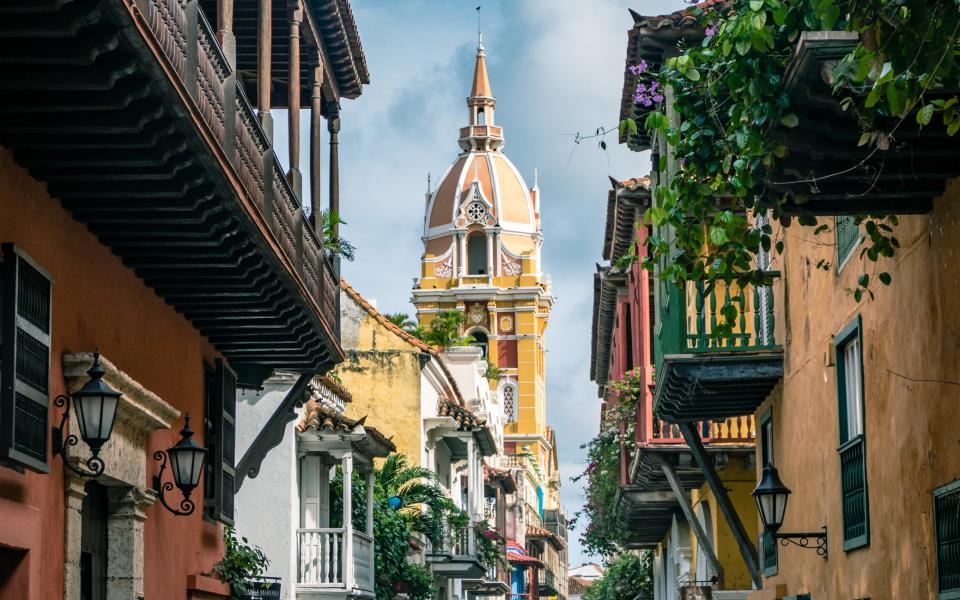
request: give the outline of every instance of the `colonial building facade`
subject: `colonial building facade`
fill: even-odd
[[[369,78],[348,0],[326,3],[255,1],[73,0],[0,5],[6,83],[0,102],[0,478],[0,597],[23,600],[227,598],[230,589],[208,576],[223,554],[222,525],[234,522],[234,492],[253,457],[235,455],[236,387],[256,387],[277,368],[311,379],[339,362],[336,260],[326,254],[318,238],[319,208],[339,203],[337,188],[301,190],[299,154],[293,152],[287,169],[278,164],[273,146],[271,108],[311,108],[315,123],[310,164],[319,187],[321,130],[325,121],[335,142],[340,99],[357,97]],[[205,470],[196,462],[174,464],[173,446],[182,441],[192,452],[206,448]],[[299,110],[290,110],[290,130],[297,130]],[[337,161],[333,159],[328,180],[337,181]],[[313,206],[312,219],[300,204]]]
[[[960,563],[957,559],[959,453],[951,417],[958,398],[956,340],[960,334],[960,316],[951,299],[956,295],[960,186],[956,142],[939,122],[920,128],[911,113],[896,132],[897,145],[874,152],[856,145],[861,125],[842,109],[832,90],[837,61],[855,49],[858,37],[847,32],[803,32],[793,49],[781,89],[801,125],[774,128],[786,151],[769,183],[790,198],[802,194],[810,203],[783,206],[787,216],[802,210],[817,217],[818,226],[771,227],[774,239],[785,239],[783,254],[771,258],[760,253],[753,268],[770,273],[772,285],[719,285],[707,294],[702,282],[690,281],[681,289],[655,283],[650,305],[654,319],[656,378],[651,409],[654,420],[677,428],[722,508],[720,465],[711,459],[695,429],[702,421],[749,416],[756,445],[754,483],[775,469],[791,493],[777,538],[765,532],[754,546],[751,533],[762,528],[756,508],[736,503],[734,490],[722,516],[755,583],[750,600],[862,598],[960,598]],[[691,11],[668,15],[636,15],[629,36],[627,68],[646,62],[651,71],[704,35]],[[666,136],[641,131],[623,134],[621,141],[638,151],[651,150],[657,158],[650,185],[668,181],[679,169]],[[899,246],[892,258],[880,258],[875,265],[861,258],[870,243],[869,228],[855,217],[899,215],[892,229]],[[742,318],[730,338],[703,342],[716,293],[739,298]],[[634,103],[635,75],[626,69],[622,116],[642,120],[650,109]],[[817,190],[784,174],[807,173],[824,165],[839,175],[817,183]],[[852,291],[881,272],[890,273],[889,285],[872,285],[870,294]],[[682,126],[667,94],[667,111],[673,128]],[[757,214],[758,227],[768,223],[764,214]],[[873,172],[869,186],[861,177]]]

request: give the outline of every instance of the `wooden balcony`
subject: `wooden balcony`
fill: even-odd
[[[374,596],[374,543],[372,537],[358,531],[348,531],[342,528],[297,529],[297,571],[296,596],[297,600],[317,598],[331,599],[335,597],[358,596]]]
[[[463,580],[463,589],[475,596],[502,596],[510,592],[511,587],[510,576],[510,572],[501,565],[496,567],[496,565],[487,568],[482,578],[473,580]]]
[[[439,547],[432,547],[426,555],[426,559],[434,574],[451,579],[457,579],[474,580],[482,577],[486,572],[486,568],[481,562],[478,555],[475,537],[477,532],[473,521],[465,526],[454,528],[449,526]]]
[[[775,338],[776,327],[773,286],[760,286],[718,283],[711,290],[702,282],[688,282],[683,290],[665,283],[660,284],[655,346],[656,380],[654,411],[660,418],[672,423],[708,420],[718,422],[739,415],[751,414],[763,401],[783,374],[783,353]],[[725,309],[737,307],[737,317],[728,331],[723,331]]]
[[[338,275],[304,213],[234,72],[196,0],[41,0],[0,5],[0,53],[4,67],[0,111],[0,145],[13,150],[16,159],[149,286],[186,317],[224,354],[245,384],[261,379],[274,368],[321,373],[343,357],[338,340]]]

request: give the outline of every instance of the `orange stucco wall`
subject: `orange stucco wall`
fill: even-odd
[[[61,353],[92,351],[96,345],[111,362],[173,406],[196,417],[203,415],[204,391],[203,363],[216,359],[215,351],[184,317],[171,308],[87,230],[46,193],[46,188],[13,162],[10,152],[0,147],[0,241],[16,243],[53,276],[52,355],[50,370],[51,398],[66,391],[60,363]],[[42,577],[31,579],[31,600],[54,600],[63,597],[64,493],[62,460],[57,456],[50,456],[50,474],[20,473],[0,466],[0,546],[30,543],[29,562],[42,561]],[[145,525],[145,597],[150,599],[187,600],[187,576],[209,570],[222,553],[218,527],[202,520],[198,512],[189,517],[175,517],[156,503],[148,510]],[[170,447],[178,438],[179,423],[171,430],[156,431],[148,438],[147,479],[156,472],[151,452]],[[39,515],[33,524],[24,524],[16,515]],[[50,424],[59,423],[60,412],[51,405]]]
[[[758,600],[809,592],[814,599],[870,598],[879,599],[936,598],[936,558],[932,491],[960,477],[960,450],[957,429],[957,408],[960,404],[960,318],[956,303],[960,290],[960,185],[955,179],[928,215],[902,217],[895,233],[902,247],[895,256],[876,265],[858,260],[860,248],[838,274],[832,232],[813,236],[813,228],[790,227],[782,268],[785,294],[778,294],[778,334],[785,343],[785,373],[783,382],[757,414],[773,408],[774,456],[783,481],[793,490],[783,527],[784,531],[814,531],[825,525],[829,528],[829,560],[825,561],[811,551],[780,547],[778,576],[766,579],[765,589],[750,596]],[[862,318],[865,423],[870,545],[843,552],[842,539],[837,383],[832,350],[832,338],[858,315]],[[856,302],[848,290],[856,287],[856,278],[865,271],[873,275],[886,270],[894,279],[889,287],[874,283],[875,298]],[[832,262],[828,273],[815,267],[820,258]]]

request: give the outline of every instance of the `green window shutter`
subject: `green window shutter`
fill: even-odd
[[[850,216],[839,216],[835,218],[835,229],[837,252],[837,261],[836,265],[838,270],[842,267],[860,240],[860,226],[855,222],[855,218]]]
[[[869,498],[867,481],[866,434],[864,426],[863,346],[861,321],[859,315],[834,338],[834,346],[838,395],[838,410],[840,437],[839,443],[841,502],[843,529],[843,546],[844,552],[869,545]]]
[[[943,600],[954,600],[960,598],[960,481],[956,481],[934,491],[934,522],[936,539],[937,575],[938,599]]]
[[[218,359],[215,370],[208,373],[205,423],[206,435],[206,445],[208,450],[205,486],[205,517],[230,525],[234,523],[236,404],[236,375],[222,360]]]
[[[776,540],[770,532],[762,532],[759,546],[761,549],[761,563],[763,570],[764,577],[769,577],[777,575],[778,571],[778,563],[777,544]]]
[[[4,244],[1,249],[3,262],[0,289],[0,390],[0,459],[43,473],[49,473],[48,450],[49,371],[51,338],[52,281],[49,275],[19,249],[11,244]]]

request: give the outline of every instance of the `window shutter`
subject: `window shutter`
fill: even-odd
[[[209,518],[231,525],[234,521],[235,446],[236,374],[219,358],[216,363],[216,369],[208,383],[206,424],[207,430],[208,466],[206,471],[207,481],[204,488],[207,492],[206,503],[206,511]]]
[[[52,279],[34,261],[12,244],[3,244],[2,249],[2,284],[0,288],[0,389],[0,458],[42,473],[49,473],[48,450],[49,365],[50,361],[51,329]]]

